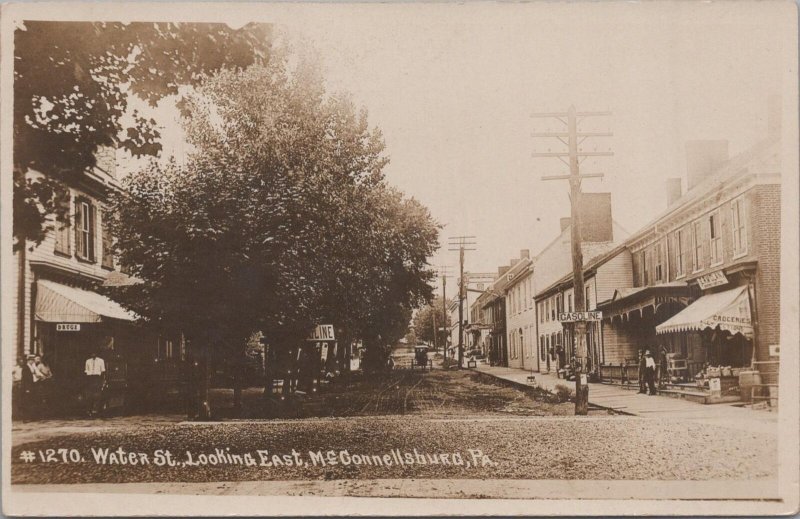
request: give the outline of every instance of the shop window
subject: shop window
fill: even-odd
[[[733,248],[733,252],[735,257],[741,256],[747,254],[747,241],[744,210],[744,199],[740,198],[731,202],[731,220]]]
[[[69,195],[68,194],[60,206],[64,216],[57,216],[55,223],[55,241],[54,252],[60,254],[69,256],[71,254],[70,249],[70,209],[69,211],[70,203]]]
[[[713,265],[718,264],[722,262],[722,242],[721,237],[719,212],[718,211],[711,214],[708,219],[710,264]]]
[[[95,262],[95,238],[96,208],[92,203],[84,199],[76,201],[75,229],[76,255],[79,259],[92,262]]]
[[[676,277],[682,277],[685,273],[683,241],[683,229],[676,231],[674,235],[675,253],[675,271]]]
[[[692,238],[693,242],[693,257],[694,271],[696,272],[703,269],[702,230],[702,222],[696,220],[693,224],[693,234]]]

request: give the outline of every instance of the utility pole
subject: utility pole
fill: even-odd
[[[442,280],[442,307],[443,311],[442,326],[444,328],[447,322],[446,297],[446,280],[449,273],[450,266],[446,265],[441,265],[437,268],[439,269],[439,274]],[[447,341],[445,336],[443,339],[442,350],[443,359],[446,358]],[[436,330],[437,335],[439,330]]]
[[[477,248],[469,248],[468,246],[476,244],[474,236],[458,236],[448,238],[450,241],[448,245],[455,248],[450,248],[451,251],[459,251],[459,267],[460,271],[459,284],[459,319],[458,366],[461,370],[463,362],[463,348],[464,344],[463,329],[463,310],[464,300],[466,296],[466,281],[464,278],[464,265],[465,251],[469,250],[473,251]]]
[[[432,316],[433,336],[434,347],[434,351],[438,351],[438,347],[437,334],[436,325],[435,308],[431,307],[434,310],[431,312]]]
[[[557,158],[569,166],[569,175],[542,176],[542,180],[568,180],[570,185],[571,217],[571,244],[573,275],[573,285],[575,312],[581,316],[574,322],[573,331],[577,361],[575,366],[576,390],[575,415],[588,415],[588,385],[584,371],[588,358],[586,335],[587,328],[583,265],[581,226],[581,179],[586,178],[602,178],[604,173],[579,174],[579,164],[588,157],[613,156],[613,151],[584,151],[577,148],[589,137],[609,137],[614,135],[610,132],[578,132],[577,126],[579,121],[587,117],[598,116],[610,116],[611,112],[577,112],[573,104],[565,113],[534,113],[531,117],[556,119],[566,126],[567,132],[554,132],[532,133],[533,137],[554,137],[569,148],[567,152],[532,153],[533,158],[550,157]]]

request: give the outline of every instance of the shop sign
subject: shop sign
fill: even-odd
[[[333,325],[317,325],[310,335],[307,340],[310,341],[331,341],[335,340],[334,333],[334,329]]]
[[[706,289],[719,286],[724,285],[728,283],[728,279],[722,271],[716,271],[705,275],[698,278],[697,281],[701,289],[705,290]]]
[[[561,322],[592,321],[601,321],[603,317],[602,311],[588,311],[586,312],[563,312],[558,314],[558,320]]]
[[[57,323],[56,326],[56,331],[73,331],[75,332],[80,331],[80,324],[66,323]]]

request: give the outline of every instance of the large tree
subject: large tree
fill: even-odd
[[[136,96],[154,106],[165,97],[178,94],[181,85],[197,85],[206,74],[229,68],[240,68],[267,61],[270,54],[270,25],[252,24],[234,30],[224,24],[67,22],[25,21],[14,33],[14,222],[15,247],[20,247],[27,239],[39,244],[47,232],[47,215],[54,213],[64,217],[64,182],[95,165],[95,151],[103,145],[126,149],[134,156],[157,155],[161,148],[159,131],[153,119],[128,108],[131,96]],[[26,174],[31,168],[45,175],[33,177]]]
[[[121,262],[143,283],[119,288],[114,296],[148,320],[183,329],[197,346],[229,356],[240,355],[247,338],[254,330],[262,330],[271,345],[288,350],[301,343],[314,323],[331,322],[377,348],[403,335],[413,307],[430,297],[428,258],[437,245],[437,228],[424,207],[385,185],[382,170],[387,162],[380,133],[367,127],[366,113],[358,113],[347,98],[326,95],[316,68],[302,64],[290,73],[284,60],[275,58],[266,65],[217,73],[187,99],[187,134],[194,151],[184,164],[153,164],[126,179],[124,193],[116,199],[113,226]]]

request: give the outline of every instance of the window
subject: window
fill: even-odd
[[[660,242],[656,244],[654,250],[654,281],[659,282],[663,281],[662,256],[662,246]]]
[[[527,310],[528,306],[528,301],[527,280],[523,285],[523,305],[522,303],[523,310]]]
[[[552,298],[550,299],[552,299],[550,309],[551,307],[551,320],[555,321],[556,319],[556,300]]]
[[[696,220],[693,224],[693,256],[694,272],[702,270],[703,266],[702,236],[702,223]]]
[[[733,252],[735,257],[741,256],[747,253],[747,241],[743,200],[744,199],[740,198],[731,202],[731,221],[733,244]]]
[[[591,301],[591,287],[590,285],[585,287],[585,310],[588,310],[592,308]]]
[[[540,359],[543,361],[547,360],[546,359],[546,354],[545,337],[541,335],[540,340]]]
[[[675,251],[675,269],[676,277],[682,277],[685,273],[684,259],[683,238],[683,229],[676,231],[674,235]]]
[[[112,242],[112,237],[108,226],[108,222],[106,218],[108,213],[106,210],[101,213],[101,225],[102,253],[101,266],[110,269],[114,269],[114,262]]]
[[[69,256],[71,254],[70,249],[70,203],[69,196],[68,194],[60,208],[64,213],[62,217],[56,217],[55,226],[55,243],[54,252],[60,254]]]
[[[568,312],[572,312],[573,310],[573,298],[572,293],[569,293],[568,296]]]
[[[550,301],[548,298],[545,303],[545,311],[546,319],[545,317],[546,322],[549,322],[551,318],[550,315]]]
[[[524,351],[525,345],[524,337],[525,338],[522,328],[521,328],[517,331],[519,332],[518,351],[518,357],[522,356]]]
[[[76,256],[81,259],[88,261],[95,261],[95,232],[96,210],[95,206],[86,200],[78,200],[76,204],[75,229],[76,239]]]
[[[722,247],[719,212],[718,211],[709,215],[709,243],[710,263],[713,265],[721,263],[723,259],[722,252]]]

